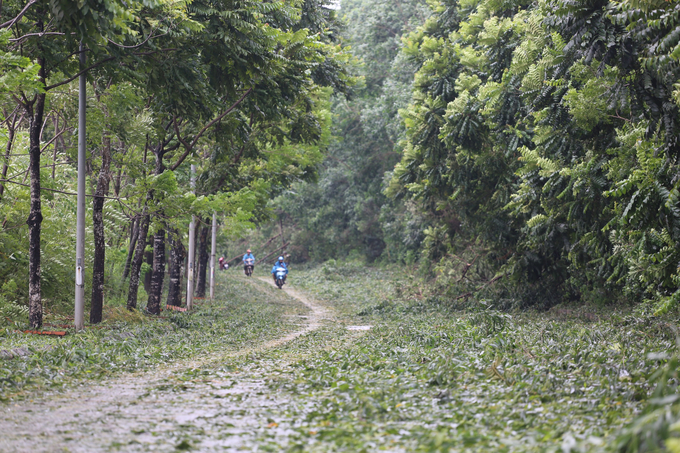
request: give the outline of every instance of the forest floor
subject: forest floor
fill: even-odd
[[[43,341],[71,341],[61,346],[26,345],[34,354],[0,362],[0,452],[103,451],[503,451],[593,451],[610,449],[617,433],[643,409],[654,385],[648,379],[673,349],[675,335],[669,323],[611,309],[596,313],[565,309],[544,313],[503,314],[484,304],[464,312],[420,299],[398,297],[398,273],[359,266],[327,264],[317,269],[291,272],[290,282],[296,286],[277,290],[259,268],[260,278],[245,279],[237,270],[220,275],[218,297],[214,303],[206,302],[191,315],[179,314],[155,322],[115,324],[115,334],[96,331],[85,336]],[[19,346],[26,338],[6,333],[0,340],[0,349]],[[107,339],[99,354],[80,354]],[[55,365],[34,370],[38,359]]]

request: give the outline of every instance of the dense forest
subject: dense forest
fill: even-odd
[[[196,296],[205,295],[211,217],[218,213],[222,230],[232,235],[270,216],[265,203],[292,182],[313,179],[330,132],[330,96],[348,94],[354,80],[346,70],[349,56],[337,42],[335,13],[318,0],[284,3],[237,0],[195,2],[94,0],[76,3],[33,0],[27,3],[9,0],[0,4],[0,113],[0,142],[3,151],[0,184],[0,283],[0,312],[3,320],[29,316],[31,327],[41,327],[44,310],[62,310],[72,304],[75,270],[77,141],[82,131],[86,145],[88,235],[84,267],[92,323],[101,322],[104,300],[123,303],[133,310],[141,297],[145,310],[158,315],[165,292],[169,306],[182,304],[182,273],[186,278],[188,222],[195,217],[197,251],[189,263],[196,263]],[[85,73],[87,128],[78,131],[78,78]],[[195,184],[191,183],[190,165],[197,166]]]
[[[360,62],[357,71],[362,76],[352,99],[333,98],[333,137],[317,184],[298,182],[272,204],[292,235],[291,257],[297,261],[340,258],[418,266],[432,286],[432,296],[449,300],[472,294],[493,298],[505,307],[549,307],[564,301],[603,303],[648,301],[656,314],[677,306],[679,297],[680,196],[678,126],[680,35],[677,3],[662,1],[445,1],[433,2],[344,1],[345,39]]]

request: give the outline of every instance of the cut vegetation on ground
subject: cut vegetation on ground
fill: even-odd
[[[283,292],[255,277],[248,279],[235,272],[220,275],[220,299],[180,318],[117,324],[105,330],[67,336],[62,346],[1,362],[6,373],[29,376],[19,386],[4,379],[4,396],[15,400],[5,408],[0,430],[11,433],[0,444],[2,451],[51,451],[58,446],[73,451],[376,451],[624,451],[655,451],[649,446],[672,445],[668,429],[676,419],[674,404],[675,333],[669,321],[599,308],[596,314],[563,308],[544,313],[509,314],[495,310],[489,302],[476,302],[463,310],[418,298],[396,297],[403,271],[379,270],[357,265],[331,262],[312,270],[294,270]],[[118,356],[83,356],[71,351],[100,342],[108,335],[119,338],[108,343]],[[8,334],[2,341],[37,351],[56,340]],[[46,366],[28,374],[37,357],[62,366],[51,374]],[[137,345],[129,352],[117,345]]]

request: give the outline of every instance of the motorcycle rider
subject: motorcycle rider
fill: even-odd
[[[246,264],[246,260],[250,259],[252,262],[251,266],[254,268],[255,258],[250,249],[247,249],[246,255],[245,253],[242,260],[243,260],[244,265],[244,272],[248,264]]]
[[[271,272],[274,281],[276,281],[276,270],[277,268],[281,268],[285,269],[285,271],[286,277],[284,277],[284,283],[286,278],[288,273],[288,269],[283,256],[279,256],[277,262],[275,262]]]

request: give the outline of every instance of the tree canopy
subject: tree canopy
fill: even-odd
[[[295,181],[312,180],[328,140],[330,121],[328,101],[332,93],[348,95],[354,80],[347,71],[348,54],[335,40],[336,13],[319,1],[267,2],[239,0],[181,2],[151,1],[21,2],[9,0],[0,5],[0,65],[4,70],[0,85],[0,142],[4,148],[2,177],[0,181],[0,211],[3,218],[0,278],[3,282],[1,306],[12,312],[27,302],[33,328],[42,325],[43,300],[55,305],[69,301],[70,261],[73,251],[75,147],[74,138],[77,127],[77,77],[85,72],[88,82],[87,171],[94,242],[90,244],[92,296],[92,322],[100,321],[104,291],[127,299],[128,308],[136,308],[138,293],[150,297],[145,310],[159,314],[166,266],[166,240],[170,241],[170,257],[181,257],[186,226],[192,215],[203,221],[217,211],[227,236],[272,215],[265,201]],[[189,163],[198,167],[198,186],[194,191],[189,185]],[[185,264],[179,258],[169,263],[175,272]],[[84,66],[78,61],[82,51],[88,58]],[[146,285],[138,290],[140,275]],[[176,293],[169,303],[180,301]]]

